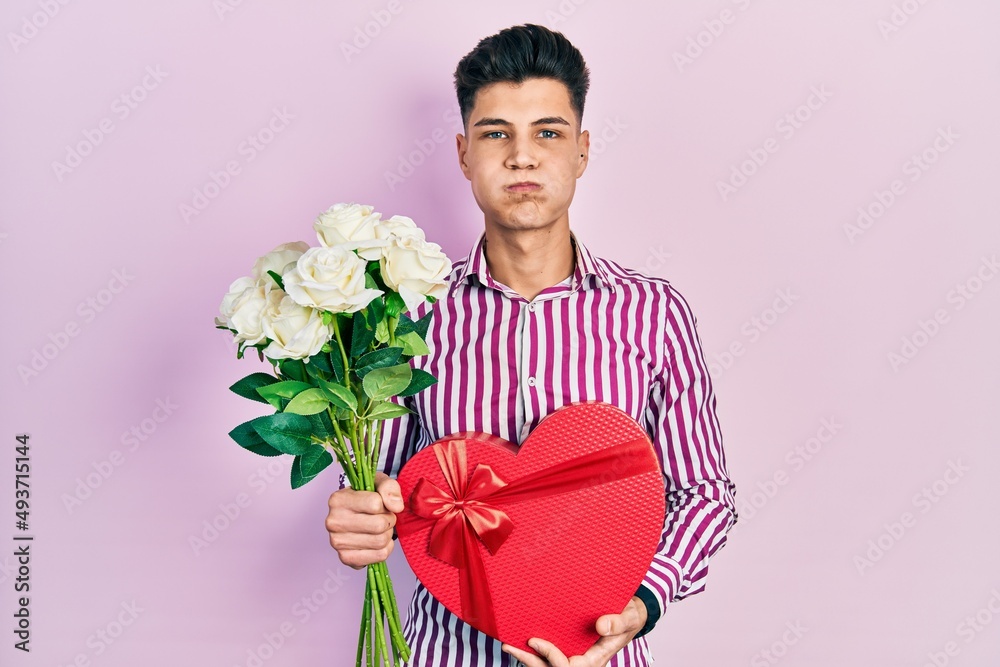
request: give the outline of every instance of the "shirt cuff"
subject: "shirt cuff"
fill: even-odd
[[[656,597],[652,591],[644,585],[640,585],[635,595],[641,598],[647,610],[647,618],[644,626],[637,634],[633,636],[633,639],[640,637],[648,633],[655,625],[661,615],[660,607]]]
[[[656,603],[657,611],[657,616],[662,615],[666,608],[673,600],[682,583],[681,567],[673,560],[657,554],[654,558],[648,570],[641,583]]]

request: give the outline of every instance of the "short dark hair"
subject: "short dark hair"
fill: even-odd
[[[520,83],[529,78],[553,78],[565,84],[569,92],[572,106],[581,125],[590,72],[580,52],[562,33],[552,31],[541,25],[528,23],[504,29],[494,35],[482,39],[473,50],[461,59],[454,74],[455,86],[464,128],[468,130],[468,121],[479,89],[496,82]]]

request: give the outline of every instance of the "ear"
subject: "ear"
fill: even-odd
[[[468,148],[468,143],[465,136],[459,132],[456,136],[456,146],[459,163],[460,168],[467,179],[471,181],[471,177],[468,166],[466,163],[466,156]]]
[[[589,130],[584,130],[580,135],[578,139],[577,145],[579,157],[579,164],[577,172],[577,178],[579,178],[584,172],[589,161],[590,142],[589,139]]]

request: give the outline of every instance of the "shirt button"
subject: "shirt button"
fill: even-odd
[[[530,311],[534,311],[535,307],[535,306],[534,302],[530,302],[528,305],[528,310]]]
[[[530,386],[535,386],[536,382],[534,377],[529,377],[527,380],[527,384]]]

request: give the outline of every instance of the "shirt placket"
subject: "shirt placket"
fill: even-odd
[[[517,361],[518,373],[518,422],[519,429],[518,442],[522,443],[528,435],[529,426],[534,418],[532,394],[536,387],[537,381],[530,363],[532,351],[537,343],[534,339],[536,327],[534,315],[537,309],[536,301],[527,302],[522,299],[518,302],[520,310],[518,329]]]
[[[559,289],[540,294],[529,303],[519,296],[518,300],[520,311],[518,322],[518,343],[516,347],[518,375],[518,394],[517,423],[519,427],[518,443],[523,442],[528,436],[531,425],[537,421],[536,406],[538,411],[545,411],[546,407],[537,392],[544,392],[546,379],[542,375],[540,369],[544,367],[544,361],[536,354],[549,302],[555,299],[567,297],[570,293],[570,287],[561,285]],[[535,367],[532,366],[532,357],[536,358]]]

